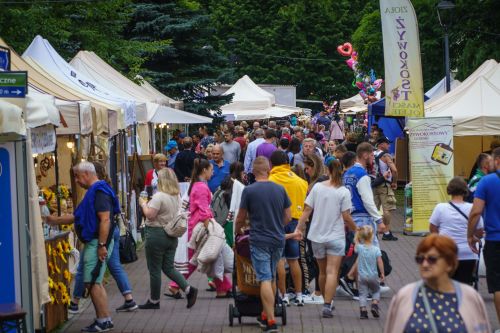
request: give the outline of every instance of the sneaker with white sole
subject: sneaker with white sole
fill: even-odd
[[[99,323],[96,319],[92,324],[86,327],[82,328],[81,332],[106,332],[111,330],[114,328],[114,324],[110,321],[105,321],[107,322]]]
[[[294,301],[294,305],[297,306],[301,307],[304,306],[304,296],[302,295],[298,296],[297,296]]]
[[[125,303],[121,306],[116,309],[116,312],[129,312],[134,311],[138,309],[138,306],[135,301],[131,300],[129,301],[125,301]]]
[[[73,314],[78,314],[79,312],[79,306],[78,304],[73,302],[74,301],[70,301],[70,305],[68,307],[68,313]]]
[[[289,298],[287,294],[286,293],[282,299],[282,302],[284,305],[288,307],[289,305],[290,307],[290,302]]]
[[[324,299],[322,295],[317,295],[314,294],[304,297],[304,303],[307,304],[324,304]]]

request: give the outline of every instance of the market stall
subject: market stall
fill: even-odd
[[[222,95],[229,95],[233,94],[232,102],[221,107],[222,115],[235,120],[251,120],[275,118],[280,118],[295,114],[301,113],[303,109],[292,106],[285,106],[276,104],[274,95],[257,86],[246,74],[241,78],[229,89]]]

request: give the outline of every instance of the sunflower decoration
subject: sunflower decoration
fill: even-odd
[[[42,190],[43,195],[47,203],[49,203],[55,198],[55,194],[50,188],[46,187],[45,186]]]
[[[60,184],[58,188],[58,196],[60,199],[64,199],[67,200],[70,196],[71,193],[70,192],[67,186],[63,184]]]

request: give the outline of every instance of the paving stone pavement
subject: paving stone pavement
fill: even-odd
[[[228,327],[228,305],[234,302],[230,299],[215,299],[214,293],[206,292],[207,283],[206,276],[196,273],[188,281],[200,289],[196,305],[190,310],[186,309],[186,301],[161,298],[161,310],[140,310],[130,313],[112,313],[116,332],[130,333],[141,332],[147,333],[202,332],[244,333],[261,331],[254,318],[244,317],[241,326],[236,319],[234,327]],[[301,308],[293,306],[287,308],[288,324],[280,328],[282,332],[313,332],[382,332],[388,308],[393,292],[383,296],[381,303],[381,319],[360,320],[358,302],[345,297],[337,297],[334,302],[336,307],[334,318],[328,319],[321,318],[321,305],[307,305]],[[394,229],[399,241],[381,241],[382,247],[388,253],[394,270],[386,279],[387,284],[395,292],[408,283],[415,281],[419,278],[417,267],[414,261],[414,251],[421,237],[402,235],[402,217],[399,213]],[[135,301],[141,304],[147,300],[149,291],[149,278],[143,249],[138,254],[140,260],[125,266],[134,289],[133,294]],[[92,304],[88,301],[82,307],[81,313],[72,317],[68,323],[62,328],[61,332],[78,332],[94,320],[95,314]],[[480,279],[480,292],[484,299],[493,328],[500,328],[495,314],[492,296],[487,293],[485,278]],[[111,277],[106,287],[108,293],[110,309],[114,309],[123,303],[123,299],[118,290],[114,281]],[[166,278],[162,286],[167,289]]]

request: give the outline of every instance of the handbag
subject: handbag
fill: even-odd
[[[123,224],[125,227],[125,235],[120,236],[119,249],[120,258],[120,262],[124,264],[128,263],[135,262],[138,258],[136,250],[136,242],[131,233],[129,229],[130,224],[125,222],[125,217],[121,214],[117,217],[119,220],[119,224]]]
[[[182,208],[182,203],[179,197],[179,208],[176,216],[168,223],[163,226],[164,231],[171,237],[178,238],[184,235],[187,230],[188,215]]]

